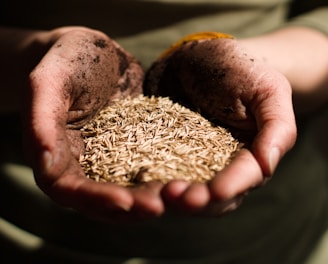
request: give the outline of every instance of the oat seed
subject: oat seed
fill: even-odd
[[[97,116],[81,129],[86,149],[85,153],[81,155],[79,161],[87,177],[96,181],[116,183],[125,186],[152,180],[159,180],[165,183],[174,179],[183,179],[189,181],[205,182],[211,179],[215,174],[230,163],[235,153],[240,149],[241,145],[226,128],[214,125],[199,114],[165,97],[148,97],[141,95],[134,98],[128,98],[115,101],[109,106],[101,111]]]

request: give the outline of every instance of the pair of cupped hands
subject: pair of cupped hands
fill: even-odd
[[[29,75],[26,99],[26,108],[24,108],[26,149],[34,172],[36,182],[40,189],[58,204],[74,209],[87,216],[105,221],[125,220],[132,221],[157,217],[169,212],[181,214],[207,216],[219,216],[237,208],[249,191],[263,185],[270,177],[284,154],[293,146],[296,136],[296,130],[291,95],[291,87],[286,78],[263,62],[259,61],[243,50],[236,39],[224,38],[191,41],[181,45],[167,55],[159,58],[146,73],[133,56],[102,32],[82,27],[65,27],[42,33],[41,41],[45,47],[41,57]],[[145,93],[170,96],[200,110],[208,117],[245,133],[254,135],[248,148],[243,148],[229,165],[207,183],[193,183],[177,180],[164,184],[157,182],[149,182],[133,187],[125,187],[110,183],[100,183],[87,178],[78,162],[79,156],[83,151],[84,147],[79,129],[114,99],[142,93],[144,88]]]

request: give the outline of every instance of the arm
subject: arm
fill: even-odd
[[[20,107],[23,99],[22,94],[29,74],[41,59],[54,42],[63,34],[73,28],[67,27],[50,31],[28,30],[15,28],[0,27],[0,39],[1,37],[0,48],[1,63],[0,65],[1,87],[0,108],[0,112],[15,112],[20,111]]]
[[[328,37],[322,33],[313,29],[302,27],[297,27],[293,26],[278,30],[269,34],[252,38],[240,40],[240,44],[251,53],[286,76],[292,86],[294,97],[294,104],[296,113],[302,113],[310,111],[327,102],[328,96]]]
[[[19,95],[22,93],[21,87],[24,86],[24,82],[26,79],[28,70],[32,70],[32,65],[26,65],[26,71],[22,65],[22,61],[25,61],[24,57],[26,56],[25,51],[29,49],[30,44],[28,39],[33,37],[35,32],[8,28],[0,28],[0,38],[1,36],[0,49],[1,62],[0,66],[1,86],[0,108],[0,112],[14,111],[17,112],[22,99]],[[42,57],[38,55],[39,59]]]

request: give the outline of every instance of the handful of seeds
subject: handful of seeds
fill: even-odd
[[[182,179],[188,181],[204,182],[210,180],[215,174],[229,164],[235,154],[240,148],[240,144],[227,129],[214,125],[199,114],[165,97],[148,97],[141,95],[134,98],[128,98],[115,101],[109,106],[101,111],[97,116],[81,129],[85,144],[85,153],[80,156],[80,163],[85,172],[87,177],[96,181],[110,182],[128,186],[153,180],[159,180],[165,183],[174,179]]]

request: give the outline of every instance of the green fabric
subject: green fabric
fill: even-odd
[[[293,1],[289,0],[251,0],[246,1],[240,0],[178,0],[133,0],[115,1],[95,0],[91,1],[85,0],[66,0],[48,1],[32,0],[28,1],[16,0],[8,1],[0,0],[1,7],[0,14],[0,23],[16,26],[49,29],[55,27],[67,25],[83,25],[101,30],[117,40],[140,60],[143,64],[147,68],[156,57],[173,42],[185,35],[192,32],[208,30],[227,32],[239,38],[260,34],[285,25],[288,20],[289,15],[302,15],[301,19],[295,18],[292,23],[298,25],[314,27],[324,32],[328,33],[328,18],[325,1],[319,0],[308,1],[304,0]],[[317,9],[312,13],[307,11]],[[308,12],[304,17],[304,12]]]
[[[288,24],[290,25],[305,26],[313,28],[327,35],[328,35],[328,5],[325,7],[318,8],[306,14],[301,15],[291,20]]]
[[[327,224],[327,190],[326,141],[318,142],[318,138],[328,132],[328,127],[322,127],[323,122],[328,116],[327,110],[321,116],[309,123],[301,123],[300,137],[294,150],[287,155],[276,174],[268,185],[251,193],[246,199],[244,204],[235,212],[222,218],[184,218],[169,216],[143,224],[139,223],[128,225],[114,225],[108,226],[88,220],[70,211],[64,210],[54,204],[35,186],[31,170],[14,164],[12,158],[1,166],[0,204],[1,216],[6,221],[32,235],[21,237],[24,241],[17,246],[28,251],[45,253],[59,257],[87,256],[94,255],[102,259],[106,256],[117,259],[137,257],[152,257],[160,262],[164,259],[175,259],[177,263],[207,263],[302,263],[300,260],[310,253],[316,242],[324,231]],[[16,142],[13,131],[7,130],[4,145]],[[1,232],[5,241],[14,237],[6,227],[7,232]],[[6,225],[0,223],[0,229]]]
[[[31,169],[24,166],[17,166],[23,162],[20,140],[19,128],[14,117],[2,117],[4,130],[0,134],[1,163],[0,178],[0,249],[5,248],[7,252],[19,250],[22,254],[32,252],[34,257],[50,256],[54,263],[60,259],[70,259],[69,263],[97,263],[110,259],[109,263],[133,264],[156,263],[168,263],[259,264],[301,264],[316,245],[328,225],[327,172],[328,143],[326,139],[328,128],[325,124],[328,117],[328,108],[312,120],[299,120],[299,137],[296,147],[288,154],[280,165],[274,177],[268,185],[251,193],[240,208],[233,213],[222,218],[183,218],[170,215],[150,222],[127,225],[112,225],[108,226],[88,220],[71,211],[62,209],[50,201],[35,185]],[[164,49],[187,33],[206,30],[221,31],[235,35],[239,38],[263,33],[282,26],[297,25],[313,27],[327,33],[327,8],[320,8],[315,5],[323,1],[311,1],[311,12],[303,14],[304,5],[293,5],[294,11],[289,13],[287,0],[263,1],[258,0],[248,1],[239,0],[149,1],[143,0],[108,1],[64,0],[49,2],[35,0],[23,2],[14,0],[4,2],[0,20],[4,24],[49,28],[62,25],[77,24],[93,27],[104,31],[116,39],[147,67]],[[292,21],[287,20],[288,14],[293,14]],[[42,14],[40,7],[47,11]],[[21,255],[16,253],[11,257]]]

